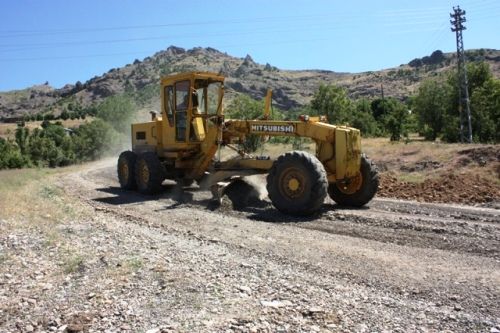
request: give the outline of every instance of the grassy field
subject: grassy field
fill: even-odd
[[[470,144],[453,144],[415,140],[408,143],[402,142],[391,142],[385,138],[371,138],[363,140],[363,151],[371,158],[376,161],[382,172],[391,171],[403,180],[420,182],[428,178],[435,178],[443,173],[472,173],[478,176],[489,178],[493,182],[500,186],[499,169],[499,159],[500,145]]]
[[[51,177],[65,172],[72,168],[60,168],[56,169],[42,168],[32,168],[30,169],[22,169],[4,170],[0,171],[0,184],[3,184],[0,188],[0,205],[2,208],[2,217],[27,217],[37,219],[44,216],[59,211],[54,209],[54,203],[53,199],[56,189],[52,184]]]

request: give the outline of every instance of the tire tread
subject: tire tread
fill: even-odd
[[[280,156],[274,163],[267,176],[267,188],[269,196],[275,207],[283,213],[291,215],[296,215],[301,216],[310,215],[319,210],[327,194],[327,188],[328,184],[325,169],[321,162],[312,154],[302,151],[291,151]],[[308,174],[308,178],[312,181],[309,193],[309,199],[304,202],[295,204],[291,204],[283,196],[280,192],[279,187],[276,183],[280,168],[284,165],[297,163],[304,167]]]

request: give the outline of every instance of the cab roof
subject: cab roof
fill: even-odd
[[[161,80],[162,85],[169,85],[179,81],[190,80],[195,79],[209,80],[215,82],[224,82],[224,76],[211,72],[203,72],[194,71],[188,72],[180,73],[163,77]]]

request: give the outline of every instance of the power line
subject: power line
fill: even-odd
[[[22,58],[7,58],[1,59],[0,57],[0,62],[18,62],[29,61],[52,60],[76,59],[94,58],[99,57],[117,56],[128,55],[151,54],[151,52],[127,52],[115,53],[95,54],[83,55],[61,56],[42,57]]]
[[[68,56],[35,57],[27,58],[0,58],[0,62],[13,62],[34,61],[53,60],[76,59],[82,59],[100,57],[116,56],[131,55],[138,55],[140,54],[149,55],[157,51],[137,51],[135,52],[107,53],[101,54],[76,55]],[[272,41],[272,45],[287,44],[301,44],[311,42],[326,41],[331,39],[328,38],[320,38],[316,39],[298,40]],[[226,48],[246,46],[267,45],[271,43],[269,40],[265,42],[254,43],[234,44],[229,44],[217,46],[220,48]]]
[[[261,33],[292,33],[296,31],[315,31],[314,27],[320,27],[321,31],[328,30],[340,30],[356,28],[356,22],[363,17],[358,15],[343,16],[338,20],[341,24],[334,27],[322,28],[322,24],[331,24],[331,15],[309,15],[274,17],[265,17],[249,19],[234,19],[224,23],[246,23],[270,20],[283,20],[287,19],[306,20],[328,17],[329,21],[324,23],[308,24],[306,30],[301,26],[294,29],[271,30],[267,27],[260,30],[223,32],[203,33],[203,37],[213,37],[256,34]],[[156,40],[200,37],[199,33],[191,34],[129,38],[106,39],[100,40],[69,41],[23,44],[5,44],[0,46],[7,49],[0,50],[0,52],[8,52],[29,51],[39,49],[80,45],[98,45],[116,43],[123,43]],[[385,26],[394,27],[415,27],[443,22],[441,20],[431,21],[435,16],[432,11],[442,8],[440,7],[421,9],[407,9],[379,12],[379,19],[381,13],[389,16],[382,15]],[[35,31],[9,31],[13,33],[58,34],[66,34],[90,32],[105,31],[142,29],[179,26],[220,24],[220,21],[205,21],[203,22],[195,22],[128,26],[95,28]],[[443,32],[440,27],[436,29],[430,28],[409,30],[393,29],[392,33],[402,34],[427,31],[437,31],[433,36],[432,45],[437,41],[441,40]],[[35,57],[33,58],[10,58],[0,59],[0,61],[14,61],[22,59],[21,61],[54,59],[53,57]],[[119,53],[89,55],[95,57],[130,54],[142,54],[147,52]],[[62,56],[55,59],[84,58],[88,56]],[[405,19],[404,15],[410,15],[417,13],[413,20]],[[485,9],[483,7],[478,13]]]
[[[182,22],[178,22],[163,24],[137,25],[115,26],[95,28],[74,28],[60,29],[38,30],[10,30],[0,31],[0,38],[21,37],[48,35],[77,34],[92,32],[118,31],[152,29],[193,26],[221,25],[220,20],[208,20],[210,21]],[[273,22],[277,21],[290,20],[295,23],[299,20],[317,20],[323,18],[331,21],[333,19],[358,18],[361,20],[366,17],[358,13],[337,13],[331,14],[313,15],[277,16],[258,17],[252,18],[226,19],[223,24],[243,24],[260,23],[268,21]],[[440,10],[445,10],[443,6],[423,9],[409,9],[393,10],[380,12],[374,16],[379,17],[400,19],[404,16],[411,16],[413,19],[418,18],[430,18],[437,17],[433,14]]]
[[[92,32],[117,31],[124,30],[149,29],[180,27],[190,26],[221,25],[221,20],[216,21],[188,22],[163,24],[141,25],[119,26],[112,27],[90,28],[61,29],[45,30],[23,30],[17,31],[13,30],[0,32],[0,37],[17,37],[45,35],[72,34]],[[316,20],[320,18],[331,20],[335,15],[322,14],[324,15],[309,15],[273,17],[262,17],[243,19],[230,19],[224,20],[224,24],[235,24],[258,23],[268,21],[272,22],[286,20],[293,20],[293,22],[297,22],[297,20]],[[341,18],[349,17],[349,15],[338,13],[335,14]],[[350,16],[362,18],[362,17],[359,13]],[[7,35],[3,34],[1,33],[7,33]]]
[[[439,43],[446,33],[447,32],[448,22],[444,21],[441,24],[434,34],[432,34],[431,38],[427,39],[423,48],[424,50],[428,50],[428,49],[432,50],[439,45]]]
[[[399,17],[402,15],[406,15],[410,16],[417,15],[422,13],[437,12],[441,11],[446,10],[446,7],[431,7],[429,8],[423,8],[405,9],[385,10],[381,12],[383,16],[394,16]]]
[[[52,42],[41,43],[19,44],[1,44],[1,51],[6,52],[27,51],[39,49],[70,46],[89,45],[95,45],[115,43],[124,43],[168,39],[200,37],[200,33],[194,33],[190,34],[146,37],[116,39],[94,40]],[[313,24],[309,24],[307,30],[300,26],[294,29],[278,30],[271,30],[268,28],[264,28],[260,30],[244,31],[239,31],[207,33],[203,34],[204,37],[214,37],[240,35],[246,35],[260,33],[287,33],[297,31],[314,31],[313,27],[321,27],[325,24],[331,24],[330,19],[328,22]],[[407,21],[391,24],[386,23],[385,26],[400,27],[426,25],[434,23],[430,21]],[[357,27],[354,24],[350,25],[348,20],[343,25],[327,28],[321,28],[321,31],[330,30],[336,30],[351,29]],[[416,32],[414,31],[406,31],[409,32]],[[436,21],[435,23],[440,23]]]
[[[19,44],[0,44],[0,46],[4,52],[23,51],[47,48],[80,45],[86,45],[116,43],[121,43],[156,40],[167,39],[183,38],[200,37],[199,33],[193,33],[191,34],[161,36],[117,39],[97,40],[71,41],[62,42]],[[236,31],[226,32],[204,33],[203,36],[214,37],[240,35],[246,35],[260,33],[285,33],[297,31],[314,31],[313,27],[321,27],[325,24],[331,24],[331,21],[309,25],[307,30],[299,26],[299,27],[292,29],[269,30],[269,28],[265,28],[258,30],[234,32]],[[337,26],[326,28],[321,28],[321,31],[330,30],[338,30],[351,29],[357,27],[353,24],[351,25],[347,24],[342,26]],[[417,21],[415,22],[402,22],[398,24],[394,26],[407,26],[427,24],[431,22],[426,21],[422,22]]]
[[[46,43],[24,44],[6,44],[0,45],[0,47],[8,49],[0,49],[0,52],[25,51],[39,49],[70,46],[91,45],[111,44],[120,43],[125,43],[142,41],[161,40],[169,40],[181,38],[195,38],[201,36],[197,33],[193,33],[191,34],[178,35],[158,36],[150,37],[132,38],[97,40],[74,41]],[[340,30],[348,28],[355,28],[355,25],[349,26],[324,28],[322,24],[312,24],[306,29],[299,27],[292,29],[286,29],[273,30],[267,29],[247,31],[239,31],[208,33],[204,33],[202,37],[218,37],[231,36],[250,35],[263,33],[267,34],[272,33],[292,33],[298,31],[302,32],[315,31],[315,27],[320,27],[322,31],[331,31]]]

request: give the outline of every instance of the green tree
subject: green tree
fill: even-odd
[[[81,111],[88,115],[93,117],[97,115],[97,107],[93,106],[91,106],[89,107],[84,109]]]
[[[500,142],[500,80],[490,78],[490,79],[483,83],[483,85],[473,91],[471,99],[472,118],[473,128],[473,133],[476,140],[482,142]]]
[[[26,153],[27,157],[36,165],[43,166],[55,167],[68,165],[76,161],[76,157],[73,148],[72,138],[67,133],[60,122],[53,124],[47,122],[42,129],[35,129],[29,137],[29,144]]]
[[[314,95],[310,107],[314,115],[326,115],[330,123],[335,124],[348,124],[360,130],[364,136],[376,136],[380,134],[380,128],[372,113],[372,103],[368,100],[364,98],[359,99],[355,103],[347,96],[347,92],[344,88],[333,85],[322,85]]]
[[[330,123],[337,124],[343,124],[347,123],[352,119],[351,117],[353,109],[353,105],[347,94],[346,89],[335,85],[321,85],[311,101],[311,107],[315,115],[326,115]]]
[[[69,114],[67,110],[63,110],[60,115],[60,118],[63,120],[67,120],[69,118]]]
[[[237,119],[248,120],[262,118],[263,114],[264,106],[263,102],[257,101],[246,95],[242,94],[238,94],[225,109],[225,113],[228,118],[233,119]]]
[[[494,106],[495,102],[495,80],[487,63],[483,62],[474,62],[467,65],[467,72],[468,76],[471,116],[472,132],[474,141],[483,142],[498,141],[496,138],[498,118],[495,114],[496,110]],[[459,98],[458,74],[456,70],[450,73],[447,81],[449,89],[448,113],[445,118],[445,125],[443,129],[443,140],[450,142],[456,142],[460,140]],[[467,132],[467,124],[464,120],[464,129]],[[464,111],[464,119],[466,119]]]
[[[370,105],[373,116],[374,117],[376,121],[381,122],[384,117],[390,110],[390,100],[386,98],[377,98],[373,100],[372,99],[371,105]]]
[[[408,120],[408,111],[406,108],[406,106],[401,103],[396,103],[390,112],[386,115],[384,119],[385,127],[387,131],[390,135],[390,141],[399,141],[402,136],[408,136],[407,126]]]
[[[355,110],[351,116],[350,125],[360,130],[363,136],[368,137],[381,135],[381,131],[379,126],[372,113],[371,106],[371,102],[365,98],[360,98],[355,103]]]
[[[132,122],[135,112],[136,106],[130,98],[123,95],[119,95],[117,96],[113,96],[108,98],[97,107],[97,116],[108,123],[112,125],[115,130],[122,133],[128,133],[130,130],[130,125]]]
[[[366,98],[363,97],[358,99],[355,102],[355,107],[356,111],[361,112],[368,113],[372,113],[371,106],[371,101]]]
[[[485,62],[473,62],[467,64],[467,71],[468,81],[469,95],[472,96],[473,92],[478,88],[482,87],[487,81],[493,78],[493,76],[489,64]]]
[[[447,113],[447,109],[449,98],[449,86],[445,83],[435,79],[431,79],[423,82],[419,88],[417,95],[414,101],[414,110],[417,115],[420,129],[428,140],[434,140],[439,136],[442,131],[445,117]]]
[[[50,113],[43,115],[43,120],[48,120],[46,121],[54,120],[55,118],[54,114]]]
[[[0,138],[0,169],[13,168],[21,168],[29,165],[29,161],[26,157],[22,155],[19,149],[16,145],[9,141],[2,138]]]
[[[240,119],[244,120],[247,119],[249,120],[262,118],[264,109],[264,103],[261,101],[257,101],[248,96],[243,94],[240,94],[230,102],[225,111],[226,117],[232,119]],[[253,152],[262,146],[262,137],[257,135],[247,135],[244,142],[241,144],[243,149],[248,152]]]
[[[56,147],[55,143],[48,138],[44,137],[41,131],[34,131],[32,137],[30,138],[29,151],[30,157],[34,164],[40,166],[47,166],[54,167],[58,165],[58,161],[62,158],[62,152]]]
[[[29,130],[27,127],[23,126],[19,126],[16,128],[15,135],[15,139],[18,146],[22,155],[26,154],[28,144],[29,140]]]

